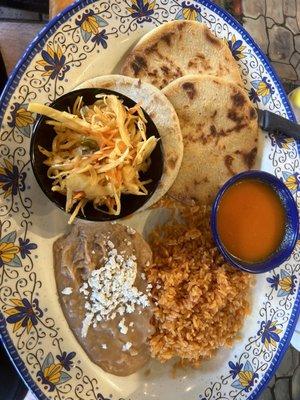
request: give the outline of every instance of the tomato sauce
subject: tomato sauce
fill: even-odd
[[[246,262],[256,262],[265,260],[278,248],[283,238],[285,231],[285,211],[283,206],[279,197],[269,184],[258,181],[249,179],[238,182],[229,188],[223,195],[220,201],[217,213],[217,229],[221,240],[225,248],[234,256]]]

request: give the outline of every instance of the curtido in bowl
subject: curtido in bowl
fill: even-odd
[[[161,178],[163,167],[163,155],[157,128],[147,113],[134,101],[122,94],[106,89],[80,89],[66,94],[57,99],[49,106],[33,103],[29,104],[28,110],[40,114],[33,129],[30,151],[33,172],[41,188],[48,198],[60,208],[71,213],[70,222],[76,217],[94,221],[114,220],[128,216],[143,206],[154,192]]]

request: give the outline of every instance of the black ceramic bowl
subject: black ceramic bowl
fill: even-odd
[[[110,215],[95,209],[90,201],[84,208],[84,215],[79,211],[78,218],[94,221],[107,221],[119,219],[128,216],[136,211],[144,205],[154,193],[161,178],[163,169],[163,154],[161,145],[161,141],[159,141],[151,155],[151,163],[147,172],[140,175],[142,180],[153,180],[146,187],[149,193],[145,196],[129,195],[121,195],[121,212],[119,216]],[[47,150],[51,150],[52,142],[55,136],[55,132],[52,126],[45,124],[49,117],[40,116],[35,123],[31,140],[30,149],[31,162],[34,174],[39,185],[47,197],[61,209],[65,211],[66,196],[51,190],[53,181],[47,177],[47,171],[48,167],[43,163],[46,158],[39,150],[37,146],[41,146]],[[117,95],[119,99],[123,100],[123,104],[129,107],[133,107],[136,103],[129,98],[119,93],[105,89],[94,89],[82,89],[67,93],[53,102],[50,106],[61,111],[67,111],[69,107],[72,109],[74,102],[78,96],[82,96],[85,105],[93,104],[96,100],[95,96],[99,94],[112,94]],[[147,113],[143,109],[147,123],[147,128],[146,133],[147,137],[154,136],[159,138],[159,134],[155,125]]]

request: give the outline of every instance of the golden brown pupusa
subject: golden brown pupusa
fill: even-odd
[[[211,203],[221,185],[233,175],[253,167],[257,152],[258,130],[257,115],[254,108],[243,89],[238,85],[225,79],[208,75],[188,75],[174,81],[165,88],[163,92],[173,105],[178,115],[182,132],[184,144],[184,151],[182,164],[178,175],[168,194],[178,200],[189,200],[193,199],[207,204]]]
[[[240,75],[238,67],[226,43],[222,40],[214,36],[207,26],[198,22],[192,21],[171,21],[162,25],[143,36],[127,57],[122,68],[122,74],[141,79],[152,84],[161,89],[174,80],[188,74],[196,74],[203,73],[222,77],[242,85],[242,81]]]

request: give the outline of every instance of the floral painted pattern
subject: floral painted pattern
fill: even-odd
[[[141,22],[145,21],[149,21],[152,19],[150,18],[154,12],[154,8],[156,3],[156,0],[131,0],[131,6],[127,8],[132,18],[137,19]]]
[[[27,258],[25,257],[31,254],[31,251],[37,249],[37,245],[34,243],[30,242],[29,238],[25,239],[19,238],[19,249],[22,260],[23,259]]]
[[[47,50],[42,50],[41,53],[42,59],[37,61],[37,66],[42,67],[42,76],[47,77],[51,79],[56,79],[63,80],[67,71],[69,72],[70,66],[66,64],[66,58],[64,54],[60,45],[55,46],[47,45]]]
[[[4,159],[0,166],[0,188],[4,193],[4,198],[11,196],[16,196],[19,190],[20,191],[24,192],[25,188],[25,184],[26,172],[21,172],[20,174],[19,168],[11,163],[8,159]]]
[[[273,276],[267,278],[267,282],[271,285],[270,286],[273,290],[277,291],[277,296],[280,297],[285,297],[290,295],[294,293],[296,288],[296,275],[292,273],[290,273],[283,269],[281,269],[280,274],[276,273],[273,273]]]
[[[5,312],[8,316],[6,320],[8,324],[13,324],[13,332],[16,332],[23,327],[26,328],[27,334],[29,334],[32,327],[38,325],[38,318],[41,318],[43,316],[43,312],[39,306],[39,301],[36,299],[34,299],[31,304],[27,298],[20,299],[14,298],[9,301],[12,303],[12,307],[7,309]]]
[[[233,382],[231,386],[242,391],[249,392],[249,391],[254,385],[255,381],[258,377],[258,373],[254,372],[252,366],[249,361],[246,361],[245,365],[241,364],[238,363],[234,364],[231,362],[229,362],[229,367],[231,368],[230,372],[232,376],[233,379],[238,378],[238,379]]]
[[[72,360],[75,356],[75,352],[67,353],[68,352],[63,352],[61,355],[57,355],[56,357],[59,361],[65,370],[70,371],[71,367],[73,366],[73,362]]]
[[[90,9],[90,11],[84,14],[79,18],[76,19],[76,24],[80,29],[82,37],[86,44],[92,36],[92,41],[102,45],[105,49],[107,46],[106,41],[108,37],[105,34],[105,30],[99,31],[99,28],[102,28],[108,25],[108,24],[103,18],[98,15],[96,15],[94,11]]]
[[[300,174],[283,171],[282,173],[283,177],[283,181],[290,191],[294,194],[300,189]]]
[[[261,98],[262,104],[267,105],[271,98],[274,93],[274,89],[267,77],[264,77],[260,80],[255,80],[251,82],[252,86],[255,88],[257,95]]]
[[[261,339],[261,341],[268,351],[270,347],[276,348],[278,344],[280,339],[280,338],[279,334],[283,331],[278,326],[278,321],[274,321],[268,320],[267,322],[263,321],[262,320],[260,328],[257,334]]]
[[[25,137],[30,137],[31,131],[31,126],[34,122],[34,118],[32,113],[27,110],[27,104],[22,104],[15,102],[13,105],[11,115],[11,119],[12,120],[8,121],[8,126],[11,128],[16,128],[23,133]]]
[[[294,143],[294,139],[277,133],[276,135],[272,135],[271,137],[272,145],[276,145],[281,149],[286,151],[290,151],[291,150]]]
[[[54,358],[52,353],[50,352],[45,359],[43,363],[40,371],[38,371],[37,376],[43,384],[48,386],[48,391],[53,392],[56,388],[58,386],[70,380],[71,376],[63,370],[65,369],[69,371],[72,364],[72,360],[75,356],[76,353],[74,352],[68,354],[64,353],[60,356],[56,356],[58,363]]]
[[[249,99],[254,103],[259,103],[261,101],[259,96],[255,89],[253,88],[251,88],[249,92]]]
[[[271,111],[284,115],[289,114],[285,101],[266,63],[249,43],[247,35],[235,28],[228,17],[224,19],[220,10],[214,10],[213,3],[204,4],[186,0],[169,2],[165,0],[113,0],[109,2],[91,1],[77,2],[76,7],[43,36],[31,55],[24,63],[10,89],[4,97],[3,124],[11,129],[1,130],[0,191],[4,204],[1,217],[6,224],[0,234],[5,244],[0,243],[0,314],[1,334],[5,335],[8,327],[8,336],[15,347],[26,368],[24,378],[38,380],[38,387],[45,396],[57,399],[78,398],[96,400],[117,400],[119,396],[109,383],[102,380],[72,351],[62,351],[60,347],[70,345],[69,337],[59,319],[53,312],[51,302],[38,295],[47,292],[47,278],[40,273],[42,257],[44,247],[36,252],[37,246],[26,233],[34,232],[34,237],[40,232],[37,223],[39,216],[36,207],[36,193],[31,189],[32,179],[28,172],[28,157],[29,139],[36,115],[28,113],[27,104],[31,101],[49,103],[73,88],[81,70],[95,61],[108,56],[118,37],[118,43],[126,42],[132,33],[136,37],[167,20],[180,19],[201,21],[226,40],[236,60],[241,61],[243,78],[250,89],[249,96],[253,102]],[[296,254],[286,264],[267,275],[268,288],[262,295],[255,310],[258,321],[245,329],[245,347],[233,348],[228,369],[224,364],[223,376],[212,373],[210,379],[199,384],[199,399],[213,400],[220,397],[229,400],[252,397],[257,394],[257,384],[264,385],[264,374],[270,374],[280,355],[292,309],[296,301],[299,276]],[[282,137],[276,137],[276,142],[268,143],[275,153],[268,160],[271,171],[283,179],[296,196],[300,181],[294,143]],[[14,239],[7,240],[8,232],[15,233]],[[23,268],[13,268],[14,262]],[[285,277],[279,269],[286,271]]]
[[[281,277],[279,281],[279,288],[277,296],[280,297],[289,296],[287,295],[293,294],[296,288],[296,277],[294,274],[290,274],[286,271],[282,269],[281,268],[280,275]]]
[[[268,283],[269,283],[271,288],[277,291],[278,289],[280,277],[279,274],[277,274],[273,273],[275,274],[271,277],[269,277],[266,279]]]
[[[182,7],[178,12],[175,18],[177,19],[181,19],[190,20],[201,22],[202,21],[201,12],[201,8],[199,4],[190,2],[188,1],[183,1],[182,3]]]
[[[16,239],[16,233],[15,231],[6,235],[2,238],[0,240],[0,268],[4,266],[5,265],[11,267],[20,267],[22,266],[21,261],[18,255],[19,251],[19,247],[16,245],[14,243]]]
[[[92,37],[91,41],[94,42],[98,45],[101,45],[105,50],[107,47],[107,43],[108,37],[104,28],[103,30],[96,34]]]
[[[232,38],[227,42],[233,56],[236,61],[238,61],[246,57],[246,55],[244,52],[246,48],[245,44],[244,46],[242,40],[237,40],[235,35],[232,35]]]

